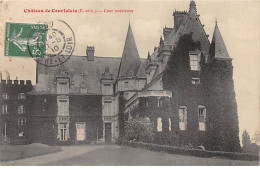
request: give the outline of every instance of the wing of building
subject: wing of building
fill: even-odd
[[[28,109],[25,115],[27,124],[26,134],[28,142],[39,142],[49,144],[75,144],[87,142],[115,142],[124,137],[124,122],[139,117],[148,118],[153,125],[154,143],[179,146],[191,145],[195,148],[199,145],[204,145],[206,149],[224,151],[240,151],[237,108],[234,89],[232,60],[229,55],[217,24],[214,31],[211,44],[197,13],[197,8],[195,2],[191,0],[188,11],[173,11],[174,27],[163,27],[163,34],[153,52],[148,54],[147,59],[140,59],[134,36],[134,32],[129,24],[122,57],[101,57],[95,56],[95,46],[87,46],[86,56],[71,56],[67,62],[57,67],[48,67],[37,64],[37,83],[27,95]]]

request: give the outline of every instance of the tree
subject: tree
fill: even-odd
[[[253,139],[256,144],[260,145],[260,131],[258,132],[256,132],[254,136],[254,139]]]
[[[242,136],[242,141],[243,147],[248,147],[251,143],[250,137],[247,131],[245,130],[244,129]]]
[[[125,136],[126,140],[135,140],[141,142],[149,142],[149,143],[153,141],[154,140],[153,135],[152,126],[151,121],[146,118],[142,118],[142,117],[140,118],[132,119],[128,121],[126,121],[125,130]]]

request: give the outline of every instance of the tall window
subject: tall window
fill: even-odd
[[[69,111],[68,100],[64,99],[60,100],[58,100],[58,116],[68,116],[69,115]]]
[[[22,105],[21,104],[18,108],[18,114],[23,114],[24,112],[24,106]]]
[[[187,107],[185,106],[180,106],[179,111],[179,124],[180,130],[186,130],[187,126]]]
[[[18,99],[25,99],[26,97],[24,93],[19,93],[18,95]]]
[[[206,130],[206,126],[205,122],[206,120],[206,110],[205,106],[201,106],[201,104],[198,109],[198,113],[199,127],[200,132],[201,131],[205,131]]]
[[[66,131],[67,129],[66,124],[60,124],[60,130],[61,134],[60,141],[66,141],[67,139],[66,135]]]
[[[149,101],[147,99],[146,101],[146,107],[150,106],[149,105]]]
[[[157,119],[157,131],[160,132],[162,131],[162,118],[160,117],[158,118]]]
[[[162,107],[162,101],[163,100],[159,99],[157,101],[157,107]]]
[[[26,118],[22,118],[18,119],[18,125],[25,125],[26,123]]]
[[[113,93],[113,88],[112,84],[103,84],[102,94],[103,93],[105,95],[112,95]]]
[[[169,131],[171,131],[171,118],[169,118],[168,122],[169,120]]]
[[[113,114],[112,111],[112,101],[104,101],[104,116],[111,116]]]
[[[7,105],[3,105],[2,108],[2,112],[3,114],[7,114],[8,112],[8,106]]]
[[[9,97],[7,93],[4,93],[2,96],[3,99],[9,99]]]
[[[199,58],[197,54],[189,54],[190,58],[190,64],[191,70],[192,70],[196,71],[200,69],[199,62]]]

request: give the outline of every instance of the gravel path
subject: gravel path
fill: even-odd
[[[37,165],[60,166],[107,166],[145,166],[171,166],[175,165],[180,166],[186,165],[184,166],[219,166],[240,165],[244,166],[251,165],[259,165],[259,161],[245,161],[233,160],[214,158],[204,158],[189,156],[178,155],[163,153],[123,146],[111,145],[83,145],[81,146],[72,146],[62,147],[63,151],[51,154],[36,157],[13,161],[2,163],[2,165]]]

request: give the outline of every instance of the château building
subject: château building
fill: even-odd
[[[26,92],[26,127],[24,134],[28,143],[37,142],[48,144],[77,144],[87,142],[104,141],[112,144],[124,136],[124,122],[132,118],[145,117],[153,124],[154,143],[180,146],[191,145],[195,147],[199,145],[204,145],[206,149],[225,151],[240,151],[237,107],[234,89],[232,59],[229,55],[219,29],[216,22],[212,42],[210,42],[198,15],[195,1],[190,1],[189,11],[173,11],[174,27],[163,27],[163,35],[160,39],[159,46],[154,48],[152,53],[148,53],[147,59],[140,59],[131,25],[129,25],[124,47],[121,57],[104,57],[96,56],[94,46],[87,46],[86,56],[71,56],[69,60],[60,66],[50,67],[37,64],[36,77],[36,84],[30,92]]]

